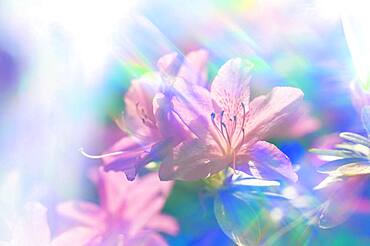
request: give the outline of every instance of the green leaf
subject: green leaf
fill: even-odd
[[[217,221],[224,233],[238,245],[258,245],[262,238],[260,216],[258,212],[259,210],[257,203],[252,200],[250,202],[246,202],[226,192],[221,192],[215,197],[214,210]]]
[[[224,233],[238,245],[304,245],[308,239],[309,233],[306,218],[303,213],[292,206],[289,200],[278,194],[273,193],[269,194],[265,193],[251,192],[242,191],[232,192],[228,190],[224,190],[219,192],[215,198],[214,205],[214,210],[217,221]]]

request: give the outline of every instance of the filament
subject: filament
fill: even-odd
[[[87,153],[82,149],[84,148],[80,148],[79,150],[81,154],[88,158],[95,159],[99,159],[107,157],[120,155],[124,153],[123,151],[112,152],[110,153],[99,155],[92,155]]]

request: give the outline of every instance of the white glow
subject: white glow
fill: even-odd
[[[14,170],[8,173],[3,179],[0,188],[0,201],[3,205],[6,204],[10,207],[15,207],[19,201],[22,195],[21,192],[20,179],[21,177],[18,171]]]
[[[60,0],[56,1],[42,0],[19,0],[15,2],[7,1],[9,15],[17,15],[22,14],[17,19],[26,21],[33,34],[37,35],[40,41],[45,42],[46,46],[51,43],[61,46],[59,57],[68,56],[68,62],[79,65],[79,72],[84,76],[82,82],[87,83],[96,83],[98,77],[102,73],[108,58],[113,56],[115,48],[115,35],[122,33],[126,25],[130,20],[139,1],[140,0],[121,1],[123,0]],[[65,54],[65,49],[70,50],[72,54]]]
[[[288,187],[284,188],[282,192],[283,196],[289,199],[295,199],[298,195],[296,188],[292,186],[286,186]]]
[[[314,6],[315,10],[320,17],[325,19],[328,20],[339,20],[342,12],[345,8],[346,2],[346,0],[315,0],[314,2]]]
[[[275,207],[277,208],[273,208],[270,212],[270,216],[271,218],[274,222],[278,222],[282,220],[280,219],[282,219],[284,214],[281,208]]]
[[[19,46],[24,47],[26,68],[22,73],[22,87],[14,98],[4,110],[3,114],[7,116],[7,122],[0,122],[0,127],[9,134],[2,136],[4,145],[0,147],[0,156],[7,158],[1,163],[10,163],[22,173],[27,173],[30,169],[39,175],[32,180],[28,179],[26,185],[45,184],[59,195],[79,192],[79,179],[85,175],[81,171],[86,162],[84,157],[78,152],[78,148],[89,142],[91,138],[99,138],[100,123],[95,119],[96,105],[92,105],[89,95],[95,95],[108,64],[115,55],[114,48],[116,36],[123,32],[138,0],[123,1],[117,0],[96,1],[78,0],[59,0],[55,1],[43,0],[6,0],[1,2],[0,13],[0,24],[8,26],[11,33],[19,37]],[[8,154],[9,149],[18,154],[12,155]]]
[[[354,66],[356,70],[357,75],[361,82],[364,87],[368,89],[370,85],[370,31],[369,27],[370,19],[370,1],[352,0],[354,1],[347,1],[348,3],[344,11],[342,11],[342,21],[345,34],[348,46],[350,50],[353,61]]]

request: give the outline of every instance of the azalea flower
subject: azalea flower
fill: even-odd
[[[319,226],[323,228],[329,228],[338,225],[348,218],[352,213],[356,211],[358,207],[365,211],[369,211],[368,201],[363,201],[360,194],[363,187],[370,177],[370,142],[369,138],[355,133],[348,132],[344,132],[338,135],[343,140],[336,144],[335,149],[311,149],[311,152],[318,154],[323,159],[330,160],[318,168],[318,172],[329,175],[314,188],[326,193],[327,199],[320,208],[319,215]],[[368,136],[370,135],[370,106],[367,106],[362,109],[362,119],[363,125],[367,132]],[[346,199],[342,198],[344,193]]]
[[[125,111],[121,119],[115,120],[126,135],[115,144],[107,153],[100,156],[85,155],[92,158],[103,158],[105,165],[105,170],[124,171],[129,180],[133,180],[136,176],[139,169],[152,161],[159,161],[176,145],[185,138],[186,132],[183,126],[171,112],[171,94],[170,90],[171,82],[173,76],[178,76],[184,79],[189,83],[205,86],[204,81],[206,81],[206,63],[208,56],[204,50],[200,50],[189,53],[182,62],[176,53],[171,53],[160,58],[157,65],[160,73],[149,73],[136,80],[133,80],[131,86],[125,96]]]
[[[173,111],[196,137],[185,140],[173,149],[175,150],[164,158],[159,173],[162,180],[180,179],[185,180],[195,180],[205,178],[230,166],[236,169],[240,169],[259,178],[265,178],[272,179],[284,177],[296,182],[297,177],[287,156],[274,145],[263,140],[273,133],[273,129],[284,121],[297,107],[303,96],[302,90],[289,87],[276,87],[267,95],[257,97],[250,102],[250,85],[252,64],[239,58],[238,58],[229,60],[220,69],[211,86],[210,91],[203,87],[187,83],[182,79],[178,77],[172,86],[177,92],[173,98]]]
[[[88,243],[81,245],[167,245],[164,239],[159,232],[167,233],[174,236],[178,230],[178,226],[174,218],[160,212],[163,207],[172,187],[173,182],[160,182],[157,175],[153,173],[137,179],[132,182],[123,179],[121,173],[115,172],[107,172],[100,170],[94,175],[93,180],[97,183],[100,201],[99,205],[89,202],[75,201],[71,201],[60,204],[57,209],[60,214],[71,221],[77,227],[72,227],[66,231],[72,232],[77,229],[83,231],[83,240]]]
[[[347,177],[369,175],[370,173],[370,141],[368,138],[355,133],[348,132],[344,132],[338,135],[345,141],[335,145],[337,146],[334,150],[324,149],[311,149],[311,152],[315,153],[325,158],[331,157],[332,160],[319,167],[318,171],[329,175],[329,176],[316,187],[318,189],[323,188],[332,183],[340,181]],[[362,111],[362,119],[364,127],[370,135],[370,106],[365,106]]]
[[[8,228],[10,235],[9,240],[5,241],[0,241],[0,245],[7,246],[50,246],[79,245],[84,245],[83,242],[79,241],[80,232],[78,229],[75,231],[61,234],[53,239],[51,237],[50,229],[47,220],[47,209],[41,204],[37,202],[28,202],[24,207],[23,211],[16,215],[6,219],[2,218],[2,224]]]

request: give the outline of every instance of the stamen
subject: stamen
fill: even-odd
[[[223,134],[223,130],[222,126],[223,122],[224,111],[225,110],[221,111],[220,116],[220,125],[222,136]]]
[[[135,105],[136,106],[136,110],[138,115],[141,115],[140,110],[139,108],[140,104],[138,101]]]
[[[232,136],[234,132],[235,132],[237,123],[237,117],[235,114],[233,117],[234,124],[233,127]]]
[[[241,103],[241,104],[243,111],[243,115],[242,119],[243,117],[241,128],[244,129],[245,120],[246,116],[246,111],[244,103]]]
[[[224,138],[226,142],[226,139],[223,133],[222,127],[222,123],[221,126],[221,130],[220,130],[215,121],[215,117],[216,115],[213,111],[211,114],[211,119],[214,126],[220,134],[224,137]]]
[[[99,159],[112,156],[120,155],[124,153],[123,151],[112,152],[110,153],[99,155],[91,155],[87,153],[82,149],[84,148],[80,148],[79,150],[81,154],[88,158],[95,159]]]
[[[236,151],[234,151],[233,154],[233,161],[231,167],[233,169],[234,175],[239,175],[239,170],[236,169]]]
[[[234,174],[236,174],[236,154],[234,151],[233,158],[233,166]]]
[[[229,134],[226,126],[223,122],[222,125],[225,129],[226,134],[228,142],[229,142],[229,145],[231,145],[230,135]]]
[[[243,134],[243,142],[244,140],[244,131],[245,121],[246,115],[246,111],[244,103],[241,103],[241,104],[243,111],[242,122],[241,129],[242,129],[238,134],[238,138],[242,132]]]
[[[155,122],[152,121],[148,116],[143,108],[140,108],[140,104],[138,101],[136,104],[136,109],[138,116],[141,120],[143,124],[150,128],[156,128],[156,126]]]

